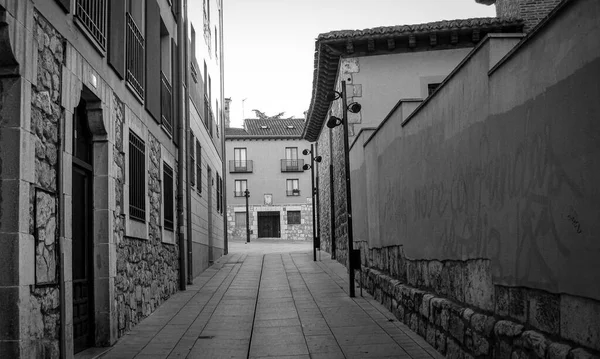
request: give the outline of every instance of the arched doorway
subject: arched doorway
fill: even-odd
[[[94,276],[93,267],[93,252],[94,244],[92,232],[93,224],[92,200],[93,196],[93,154],[92,135],[89,129],[85,99],[81,99],[73,115],[73,146],[72,169],[72,267],[73,289],[73,327],[74,349],[75,354],[94,345],[94,325],[93,280]]]

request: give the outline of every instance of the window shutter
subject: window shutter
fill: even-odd
[[[198,181],[198,190],[200,194],[202,191],[202,159],[200,142],[198,141],[197,140],[196,145],[197,161],[196,166],[197,166],[196,170]]]
[[[125,34],[126,30],[125,20],[126,2],[122,0],[110,0],[109,8],[108,61],[109,65],[114,69],[118,76],[122,79],[125,77]]]
[[[196,175],[195,168],[196,164],[195,160],[194,147],[195,139],[194,135],[190,133],[189,152],[190,150],[190,165],[189,169],[190,173],[190,182],[192,187],[195,186],[196,180]]]
[[[178,70],[179,66],[178,59],[179,59],[178,48],[174,40],[175,39],[171,39],[171,57],[172,73],[172,77],[173,113],[174,118],[173,125],[173,139],[176,146],[180,145],[179,144],[179,138],[178,138],[180,118],[179,110],[180,102],[180,98],[179,94],[180,88],[177,78]]]
[[[145,106],[149,113],[153,116],[156,121],[160,123],[161,119],[161,99],[160,95],[161,87],[161,67],[160,56],[161,52],[160,39],[160,10],[159,6],[155,0],[148,0],[146,10],[146,63],[146,91]]]
[[[66,13],[68,13],[70,12],[71,2],[70,0],[57,0],[57,2],[63,9]]]

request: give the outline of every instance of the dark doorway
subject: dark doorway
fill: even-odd
[[[258,212],[258,238],[280,238],[280,212]]]
[[[93,345],[94,331],[93,305],[93,237],[91,233],[93,216],[92,209],[92,147],[91,134],[89,130],[85,106],[85,102],[81,101],[73,117],[73,144],[72,189],[72,266],[73,288],[73,322],[74,352],[77,353]]]

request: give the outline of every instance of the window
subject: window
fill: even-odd
[[[145,184],[146,173],[145,166],[145,144],[143,140],[134,133],[130,131],[129,138],[129,214],[130,218],[140,221],[145,222],[146,195]]]
[[[234,168],[236,172],[240,171],[244,171],[247,166],[247,149],[245,148],[234,148]]]
[[[298,148],[296,147],[286,147],[286,159],[289,160],[297,160],[298,158]]]
[[[299,184],[299,180],[297,179],[287,179],[286,182],[286,192],[287,196],[300,196]]]
[[[301,224],[301,212],[299,211],[287,211],[287,223],[290,224]]]
[[[214,32],[215,36],[215,57],[218,61],[218,31],[216,25],[215,28]]]
[[[198,183],[197,188],[198,192],[201,193],[202,191],[202,158],[201,154],[202,152],[201,148],[200,143],[199,141],[196,141],[196,155],[197,159],[196,166],[196,175]]]
[[[246,227],[246,212],[235,212],[235,226],[238,227],[242,228]]]
[[[434,93],[436,89],[440,86],[440,83],[430,83],[427,85],[428,91],[428,96],[429,96]]]
[[[173,169],[165,163],[163,163],[163,190],[164,212],[164,227],[166,230],[173,231],[174,229],[174,208],[173,201],[174,197],[173,192]]]
[[[235,180],[235,185],[234,196],[237,197],[244,197],[244,192],[246,191],[247,187],[247,180]]]
[[[217,211],[218,213],[222,213],[222,180],[219,174],[217,172],[217,188],[216,193]]]
[[[81,26],[86,34],[93,39],[102,50],[106,50],[107,38],[107,14],[108,10],[107,5],[107,0],[77,0],[75,8],[75,16]]]
[[[195,173],[196,165],[195,152],[194,150],[195,138],[193,134],[194,133],[190,133],[190,140],[189,144],[190,156],[190,165],[189,169],[190,173],[190,182],[192,187],[194,187],[196,182],[196,178]]]

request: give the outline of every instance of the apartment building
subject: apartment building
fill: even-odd
[[[246,218],[248,214],[250,235],[250,240],[260,238],[277,238],[291,240],[312,240],[312,198],[310,170],[304,168],[304,164],[310,164],[310,157],[302,154],[304,149],[310,149],[309,143],[301,138],[305,123],[303,119],[271,117],[262,116],[261,118],[244,120],[243,128],[225,128],[226,148],[228,161],[227,192],[227,227],[228,237],[234,239],[246,239]],[[248,205],[248,213],[246,209],[246,190],[249,190]]]
[[[190,7],[185,0],[0,0],[0,240],[4,248],[0,255],[0,318],[0,358],[71,357],[91,347],[109,346],[189,282],[215,258],[223,254],[225,247],[221,188],[224,150],[222,131],[222,1],[193,2]]]

